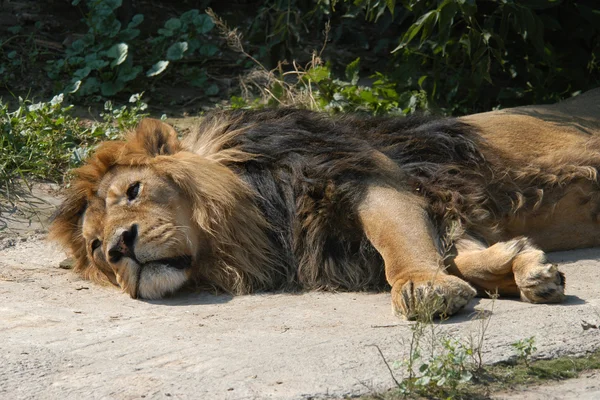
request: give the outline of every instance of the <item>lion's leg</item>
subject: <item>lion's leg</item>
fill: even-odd
[[[504,242],[500,242],[488,247],[483,243],[467,236],[456,242],[457,254],[447,271],[471,283],[479,290],[480,294],[497,291],[500,295],[513,296],[520,296],[522,300],[535,303],[561,302],[564,298],[564,277],[554,265],[547,263],[544,252],[537,248],[526,238],[518,238]]]
[[[378,186],[371,186],[359,208],[359,216],[367,237],[384,259],[386,278],[392,288],[392,304],[395,314],[411,318],[418,317],[420,313],[453,314],[465,305],[477,293],[471,286],[461,279],[447,274],[443,268],[440,254],[435,244],[437,241],[428,216],[423,206],[423,202],[418,196],[388,187]]]

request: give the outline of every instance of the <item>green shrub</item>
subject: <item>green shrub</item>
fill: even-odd
[[[58,79],[62,74],[66,74],[70,77],[72,84],[66,90],[84,96],[100,92],[104,96],[112,96],[125,89],[127,83],[134,80],[143,70],[142,65],[134,65],[133,58],[129,53],[130,48],[128,44],[139,36],[140,32],[137,28],[143,21],[143,15],[135,15],[126,27],[122,26],[115,13],[116,9],[121,6],[121,0],[87,0],[89,10],[84,20],[89,30],[80,38],[76,40],[66,49],[64,58],[48,62],[48,74],[51,79]],[[75,0],[72,5],[77,6],[81,1]]]
[[[530,359],[532,355],[537,349],[535,345],[535,337],[533,336],[528,338],[522,339],[516,342],[511,344],[511,345],[517,354],[517,358],[521,361],[525,363],[525,365],[529,367],[530,363]]]
[[[60,87],[81,97],[97,99],[143,90],[152,93],[157,84],[193,86],[206,96],[213,96],[246,98],[243,107],[255,104],[245,93],[221,93],[216,81],[221,78],[226,85],[234,75],[246,75],[259,64],[285,85],[264,86],[273,93],[269,105],[288,103],[285,93],[286,85],[297,85],[292,78],[305,79],[306,75],[298,76],[296,66],[312,63],[312,54],[316,49],[322,62],[300,70],[311,75],[309,94],[315,99],[311,107],[342,111],[362,110],[375,113],[402,112],[433,108],[447,114],[461,114],[526,104],[554,102],[600,85],[600,6],[593,0],[476,1],[469,0],[323,0],[316,2],[293,0],[239,0],[235,8],[217,0],[208,0],[202,4],[214,7],[230,25],[237,27],[248,57],[241,58],[222,50],[214,35],[214,21],[205,13],[169,1],[169,15],[157,15],[162,8],[147,9],[149,19],[138,13],[125,23],[117,18],[123,0],[75,0],[71,3],[83,11],[86,31],[59,56],[54,52],[45,52],[48,74]],[[0,79],[8,86],[29,70],[41,54],[34,39],[18,26],[10,28],[12,36],[1,41]],[[357,73],[350,78],[345,71],[349,68]],[[150,22],[159,21],[159,26],[149,26]],[[208,63],[218,57],[221,63]],[[320,92],[316,98],[312,88]],[[257,104],[266,104],[261,98]]]
[[[156,36],[145,38],[140,37],[140,25],[144,20],[144,14],[135,14],[125,27],[119,20],[116,13],[123,0],[86,0],[87,10],[84,21],[89,29],[82,37],[76,40],[66,49],[64,58],[48,61],[47,71],[50,78],[56,80],[68,75],[70,83],[64,90],[68,93],[74,93],[78,96],[86,96],[100,94],[104,97],[111,97],[123,91],[133,92],[139,83],[164,73],[170,63],[182,61],[186,57],[198,56],[200,59],[214,56],[218,51],[218,47],[207,39],[206,35],[213,27],[212,21],[206,14],[202,14],[197,10],[190,10],[184,13],[178,18],[171,18],[165,24],[164,28],[158,29]],[[205,71],[196,67],[186,69],[186,76],[197,86],[203,86],[207,79]],[[209,94],[218,93],[218,87],[212,83],[204,90]],[[78,6],[81,0],[74,0],[73,5]]]
[[[539,0],[527,2],[508,1],[492,2],[459,0],[429,1],[404,0],[396,2],[410,12],[406,19],[411,22],[401,37],[395,50],[396,64],[406,66],[394,79],[407,82],[407,86],[414,87],[417,81],[429,94],[432,100],[456,113],[488,110],[496,106],[554,102],[582,90],[589,89],[600,83],[600,70],[596,60],[600,55],[600,10],[596,3],[584,1],[580,2],[553,0]]]
[[[305,48],[317,48],[326,35],[316,36],[329,20],[332,28],[327,40],[328,50],[323,53],[324,59],[337,62],[332,71],[360,56],[364,61],[360,76],[370,75],[376,71],[390,83],[401,100],[423,90],[430,105],[452,115],[534,103],[551,103],[600,85],[600,6],[595,1],[539,0],[524,2],[509,0],[495,2],[467,0],[332,0],[309,3],[296,0],[269,0],[261,3],[248,28],[248,52],[269,68],[274,68],[278,60],[307,58]],[[350,89],[346,89],[345,97],[351,97]],[[370,94],[359,91],[364,97]]]
[[[132,95],[129,106],[114,107],[110,101],[106,103],[102,122],[83,122],[71,115],[72,105],[63,105],[64,97],[62,94],[54,97],[51,101],[34,103],[28,100],[18,99],[19,105],[14,111],[10,111],[9,104],[0,100],[0,183],[4,184],[16,178],[35,178],[62,182],[68,168],[78,166],[97,142],[104,140],[112,140],[118,138],[122,132],[135,127],[141,118],[145,116],[143,112],[147,106],[141,99],[141,95]]]

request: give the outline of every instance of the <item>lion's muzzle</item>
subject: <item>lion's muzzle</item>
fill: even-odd
[[[135,244],[138,234],[138,228],[136,224],[132,224],[128,229],[122,228],[118,229],[109,244],[108,257],[109,262],[113,263],[117,263],[124,257],[128,257],[136,260],[134,249]]]
[[[165,253],[162,248],[154,243],[145,243],[142,239],[148,234],[143,228],[134,223],[127,228],[117,228],[108,244],[107,257],[116,275],[119,286],[134,299],[144,298],[149,299],[155,299],[160,298],[179,289],[188,279],[193,259],[188,254],[159,257]]]

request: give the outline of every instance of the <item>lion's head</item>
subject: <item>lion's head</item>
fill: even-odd
[[[75,269],[86,278],[118,285],[133,298],[159,298],[177,290],[188,282],[206,281],[231,292],[242,293],[269,281],[270,249],[265,233],[267,223],[255,204],[254,195],[247,185],[229,169],[219,146],[197,141],[203,145],[191,148],[182,144],[173,128],[157,120],[146,119],[123,141],[102,143],[85,165],[75,171],[75,178],[51,226],[51,236],[70,250],[75,260]]]

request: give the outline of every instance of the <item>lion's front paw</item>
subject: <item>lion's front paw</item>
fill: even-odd
[[[446,316],[454,314],[468,303],[476,294],[476,290],[467,283],[459,278],[441,273],[412,277],[407,280],[397,281],[392,288],[392,303],[394,314],[409,319],[420,319],[427,320],[437,316]]]
[[[564,301],[565,278],[563,273],[559,271],[556,265],[552,264],[538,264],[523,269],[515,273],[515,280],[520,291],[521,299],[532,303],[558,303]]]

